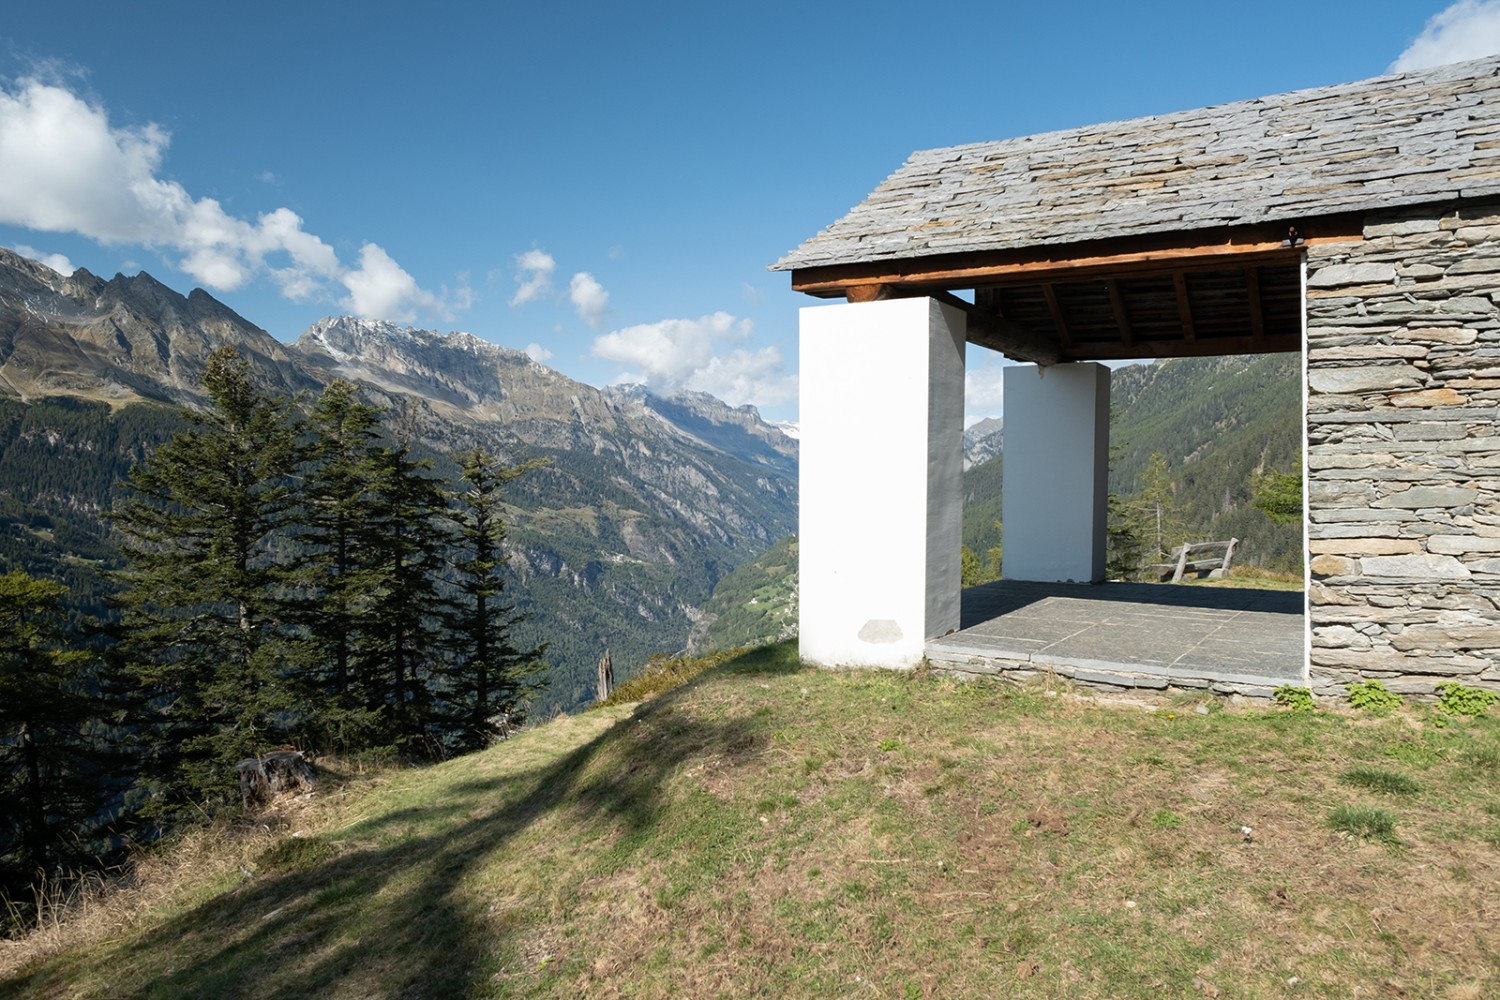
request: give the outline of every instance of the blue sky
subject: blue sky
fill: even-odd
[[[569,3],[190,2],[11,4],[0,24],[0,246],[107,277],[144,270],[183,293],[199,285],[284,341],[323,316],[351,313],[470,333],[532,354],[582,382],[645,381],[660,392],[697,387],[775,418],[796,418],[797,308],[812,303],[766,266],[859,201],[914,150],[1162,113],[1381,75],[1398,61],[1431,64],[1500,51],[1500,0],[1090,3],[941,2]],[[970,419],[999,410],[997,358],[971,357]]]

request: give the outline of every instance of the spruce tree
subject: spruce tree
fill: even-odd
[[[112,789],[108,771],[113,760],[103,721],[110,707],[101,696],[102,683],[96,672],[100,662],[89,650],[68,647],[64,586],[17,570],[0,576],[0,894],[21,906],[30,894],[23,891],[36,873],[82,862],[88,857],[88,835]]]
[[[454,456],[462,471],[461,487],[455,492],[457,532],[454,563],[456,594],[449,623],[452,658],[444,694],[450,706],[448,741],[459,752],[480,749],[524,720],[527,704],[541,688],[542,647],[521,651],[513,642],[512,629],[524,619],[504,597],[505,537],[503,484],[545,463],[537,462],[507,467],[479,448]]]
[[[284,565],[277,555],[292,497],[289,480],[295,457],[296,431],[288,401],[265,394],[253,384],[249,363],[228,346],[211,354],[202,380],[209,408],[184,414],[193,425],[162,445],[146,462],[133,468],[125,485],[131,494],[112,516],[124,537],[128,568],[123,575],[123,644],[130,668],[151,697],[143,736],[149,744],[148,773],[168,810],[190,801],[228,797],[235,785],[234,763],[281,743],[288,734],[290,701],[286,684],[289,659]]]
[[[444,482],[432,475],[428,461],[414,458],[410,444],[383,448],[375,459],[369,488],[368,546],[369,589],[353,651],[353,672],[366,699],[365,708],[380,718],[379,729],[386,743],[418,756],[440,756],[442,751],[434,688],[440,666],[442,626],[446,608],[441,586],[442,563],[450,537]]]
[[[1301,521],[1303,516],[1303,479],[1300,455],[1290,472],[1281,472],[1274,470],[1253,476],[1251,486],[1254,506],[1276,524],[1293,524]]]
[[[1119,549],[1132,548],[1141,562],[1137,569],[1142,570],[1148,565],[1165,563],[1173,547],[1182,543],[1187,533],[1183,504],[1179,499],[1165,457],[1159,452],[1153,452],[1140,474],[1138,491],[1123,503],[1117,503],[1113,512],[1119,514],[1116,524]],[[1122,573],[1127,569],[1117,561],[1117,567]]]
[[[341,379],[328,384],[313,408],[309,420],[310,439],[303,450],[297,539],[301,551],[296,576],[300,598],[298,620],[302,626],[306,731],[320,748],[340,752],[366,750],[377,739],[372,696],[356,673],[356,651],[367,628],[365,621],[380,575],[374,490],[384,450],[380,445],[382,410],[359,399],[357,386]]]

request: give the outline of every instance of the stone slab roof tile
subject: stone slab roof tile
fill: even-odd
[[[1442,67],[1171,114],[997,141],[917,151],[861,204],[772,266],[778,270],[1062,244],[1091,239],[1188,230],[1231,224],[1288,221],[1373,207],[1387,208],[1452,197],[1477,198],[1500,195],[1500,56]]]

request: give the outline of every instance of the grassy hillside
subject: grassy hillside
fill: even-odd
[[[648,703],[609,707],[539,727],[489,751],[427,769],[345,778],[268,816],[213,830],[142,868],[139,889],[105,900],[73,929],[0,949],[0,996],[36,998],[355,998],[871,996],[888,997],[1480,997],[1500,995],[1500,938],[1493,919],[1493,889],[1500,881],[1500,714],[1466,721],[1415,708],[1381,719],[1187,700],[1128,706],[1054,692],[886,673],[805,671],[782,645],[743,655]]]

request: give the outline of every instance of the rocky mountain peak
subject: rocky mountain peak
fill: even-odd
[[[762,421],[757,408],[748,404],[734,407],[705,392],[684,390],[669,397],[658,396],[642,384],[608,386],[604,392],[618,408],[655,417],[713,449],[736,455],[760,465],[791,473],[796,467],[799,446],[796,440],[779,428]]]
[[[22,256],[4,247],[0,247],[0,295],[17,292],[24,287],[32,289],[44,289],[54,292],[60,291],[67,279],[46,265]]]
[[[280,343],[199,288],[186,298],[145,272],[132,276],[119,274],[107,281],[82,268],[65,278],[49,268],[8,251],[0,251],[0,326],[8,327],[8,335],[0,341],[0,386],[18,395],[77,395],[121,401],[146,397],[187,403],[200,397],[202,370],[211,351],[226,344],[265,364],[264,373],[277,390],[296,391],[310,384]]]
[[[521,352],[487,342],[465,332],[442,333],[435,330],[414,328],[391,322],[343,316],[326,318],[313,324],[293,345],[314,364],[341,377],[368,382],[392,392],[417,394],[437,403],[462,409],[496,404],[505,397],[504,384],[528,368],[550,373]]]

